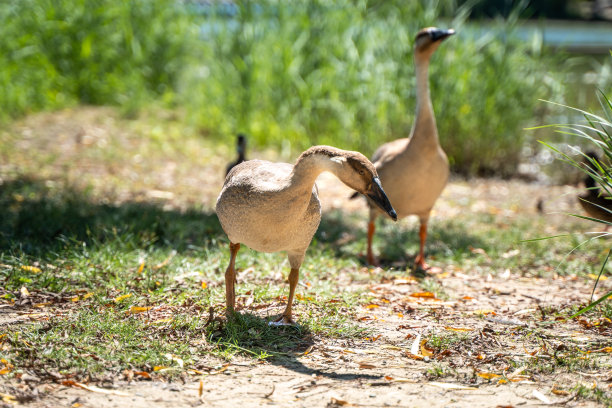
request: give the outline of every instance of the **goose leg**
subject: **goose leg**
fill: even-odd
[[[235,244],[230,242],[230,262],[227,269],[225,274],[226,296],[226,314],[228,318],[232,317],[234,312],[235,304],[235,284],[236,280],[235,265],[235,261],[237,253],[240,248],[240,244],[238,243]]]
[[[428,220],[421,220],[419,233],[420,243],[419,253],[415,260],[415,265],[418,269],[425,270],[429,269],[429,266],[425,262],[424,250],[427,234],[427,230]]]
[[[292,268],[288,279],[290,287],[290,290],[286,308],[281,317],[271,324],[276,326],[285,325],[296,325],[292,318],[292,304],[296,287],[299,279],[299,268]]]
[[[367,239],[367,263],[370,265],[374,265],[374,266],[378,265],[378,261],[374,255],[372,247],[372,243],[375,230],[375,220],[370,220],[368,224]]]

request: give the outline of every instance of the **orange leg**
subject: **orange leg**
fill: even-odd
[[[375,222],[374,220],[370,220],[368,224],[367,239],[367,263],[370,265],[374,265],[374,266],[378,265],[378,262],[373,252],[372,245],[373,238],[375,231]]]
[[[226,296],[226,314],[228,318],[232,317],[234,312],[235,304],[235,286],[236,278],[235,265],[235,261],[237,253],[240,248],[240,243],[235,244],[230,242],[230,262],[227,269],[225,274]]]
[[[291,325],[295,324],[292,318],[292,304],[294,297],[295,289],[297,285],[299,278],[299,268],[292,268],[288,279],[290,287],[290,290],[286,308],[284,312],[281,316],[276,322],[277,324],[282,325]]]
[[[419,253],[415,260],[415,266],[420,269],[425,270],[429,269],[429,266],[425,262],[424,250],[427,233],[427,221],[422,221],[420,225],[419,235],[420,241],[420,246]]]

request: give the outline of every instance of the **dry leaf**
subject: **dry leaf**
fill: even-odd
[[[11,370],[7,367],[3,367],[5,368],[0,369],[0,375],[5,375],[11,372]]]
[[[430,292],[415,292],[417,293],[413,293],[409,296],[413,297],[420,298],[436,298],[436,296],[434,293]]]
[[[331,404],[339,406],[349,406],[351,405],[348,401],[342,400],[332,397],[331,400]]]
[[[15,403],[16,401],[16,397],[9,394],[4,393],[0,392],[0,397],[2,397],[2,401],[6,402],[7,403]]]
[[[562,390],[556,388],[556,386],[555,384],[551,390],[552,393],[556,395],[559,395],[566,396],[571,394],[568,391]]]
[[[313,350],[314,346],[312,345],[308,347],[307,350],[305,350],[303,354],[304,356],[307,355]]]
[[[198,395],[200,397],[202,397],[203,391],[203,384],[204,384],[202,379],[201,379],[199,384]]]
[[[474,387],[469,387],[451,383],[433,382],[429,382],[428,385],[430,385],[445,389],[467,390],[475,390],[478,388]]]
[[[466,328],[456,327],[445,326],[444,328],[447,330],[449,330],[459,332],[466,332],[474,330],[471,328]]]
[[[169,368],[168,366],[154,366],[153,369],[155,372]]]
[[[372,369],[376,368],[376,366],[367,362],[362,362],[360,363],[359,364],[359,369]]]
[[[145,261],[141,262],[138,268],[137,273],[137,274],[141,274],[143,271],[145,266],[145,262],[143,262]]]
[[[132,374],[140,376],[144,378],[151,379],[151,377],[150,373],[143,371],[134,371],[134,373]]]
[[[130,294],[128,294],[122,295],[114,299],[115,304],[116,303],[121,302],[121,301],[126,299],[132,296],[131,292]]]
[[[201,287],[202,289],[206,289],[208,285],[206,285],[208,284],[204,281],[201,282]]]
[[[431,349],[426,348],[425,344],[427,343],[427,339],[425,339],[421,341],[420,346],[420,354],[424,357],[429,357],[433,356],[433,353]]]
[[[24,286],[20,288],[21,297],[25,297],[23,298],[30,296],[28,289]]]
[[[381,306],[374,304],[370,304],[366,306],[367,309],[371,309],[378,308]]]
[[[542,402],[546,404],[550,404],[552,403],[549,398],[548,398],[538,390],[533,390],[532,395],[536,398]]]
[[[88,299],[89,298],[93,296],[93,292],[90,292],[86,293],[86,294],[82,296],[82,300]]]
[[[132,306],[128,311],[129,314],[136,314],[146,312],[152,309],[152,307],[142,307]]]
[[[384,379],[388,381],[392,381],[394,378],[390,376],[384,376]]]
[[[22,270],[34,273],[39,273],[43,271],[40,268],[33,266],[22,265],[21,268]]]
[[[489,373],[481,372],[482,373],[477,373],[478,376],[485,379],[490,380],[494,378],[495,378],[501,377],[501,375],[493,373]]]

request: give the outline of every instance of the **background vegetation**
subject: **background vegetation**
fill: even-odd
[[[0,117],[5,121],[35,110],[56,109],[77,104],[119,105],[129,114],[152,102],[182,110],[189,122],[211,137],[225,137],[239,131],[250,133],[254,144],[294,151],[325,142],[371,154],[381,142],[408,135],[412,123],[415,100],[415,83],[412,56],[413,37],[420,28],[433,25],[454,27],[460,33],[446,42],[434,58],[431,68],[432,95],[443,146],[451,159],[454,170],[464,174],[514,175],[527,137],[522,128],[539,122],[547,112],[539,98],[572,104],[570,87],[576,86],[572,63],[587,67],[591,62],[568,61],[567,56],[545,50],[539,37],[526,42],[516,36],[521,8],[498,20],[496,32],[481,31],[466,24],[470,4],[459,6],[454,1],[312,1],[280,2],[272,0],[226,3],[216,6],[163,0],[126,2],[115,0],[27,0],[0,4],[0,54]],[[610,88],[610,62],[608,58],[597,66],[596,87]]]

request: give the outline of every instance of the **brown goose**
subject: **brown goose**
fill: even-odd
[[[384,212],[395,220],[397,216],[382,188],[376,170],[370,161],[360,153],[342,150],[328,146],[314,146],[301,154],[294,165],[257,160],[246,161],[233,168],[228,175],[216,204],[216,211],[222,226],[230,241],[230,262],[225,274],[227,311],[228,317],[233,314],[235,302],[235,258],[241,244],[262,252],[287,251],[291,270],[289,277],[290,289],[286,309],[276,324],[293,324],[291,308],[300,267],[312,238],[320,223],[321,211],[315,181],[320,172],[327,171],[332,173],[348,186],[365,195]]]
[[[592,175],[587,173],[584,180],[587,191],[578,196],[580,204],[589,217],[604,221],[608,223],[612,223],[612,197],[600,191],[600,189]],[[595,161],[601,163],[598,156],[595,152],[587,152],[586,156]],[[584,165],[592,169],[597,172],[599,170],[589,160],[585,158]]]
[[[439,143],[437,128],[429,91],[428,70],[431,56],[443,40],[455,33],[452,29],[447,30],[431,27],[420,30],[416,37],[414,56],[417,80],[416,111],[415,121],[409,138],[398,139],[380,146],[373,156],[372,161],[377,170],[390,200],[400,219],[410,215],[418,215],[420,222],[420,249],[415,261],[417,267],[426,269],[424,250],[427,233],[427,226],[431,210],[446,184],[449,174],[449,166],[447,157]],[[375,221],[379,214],[378,209],[370,202],[370,217],[368,227],[368,238],[367,259],[369,264],[377,264],[372,249],[372,241],[375,230]]]

